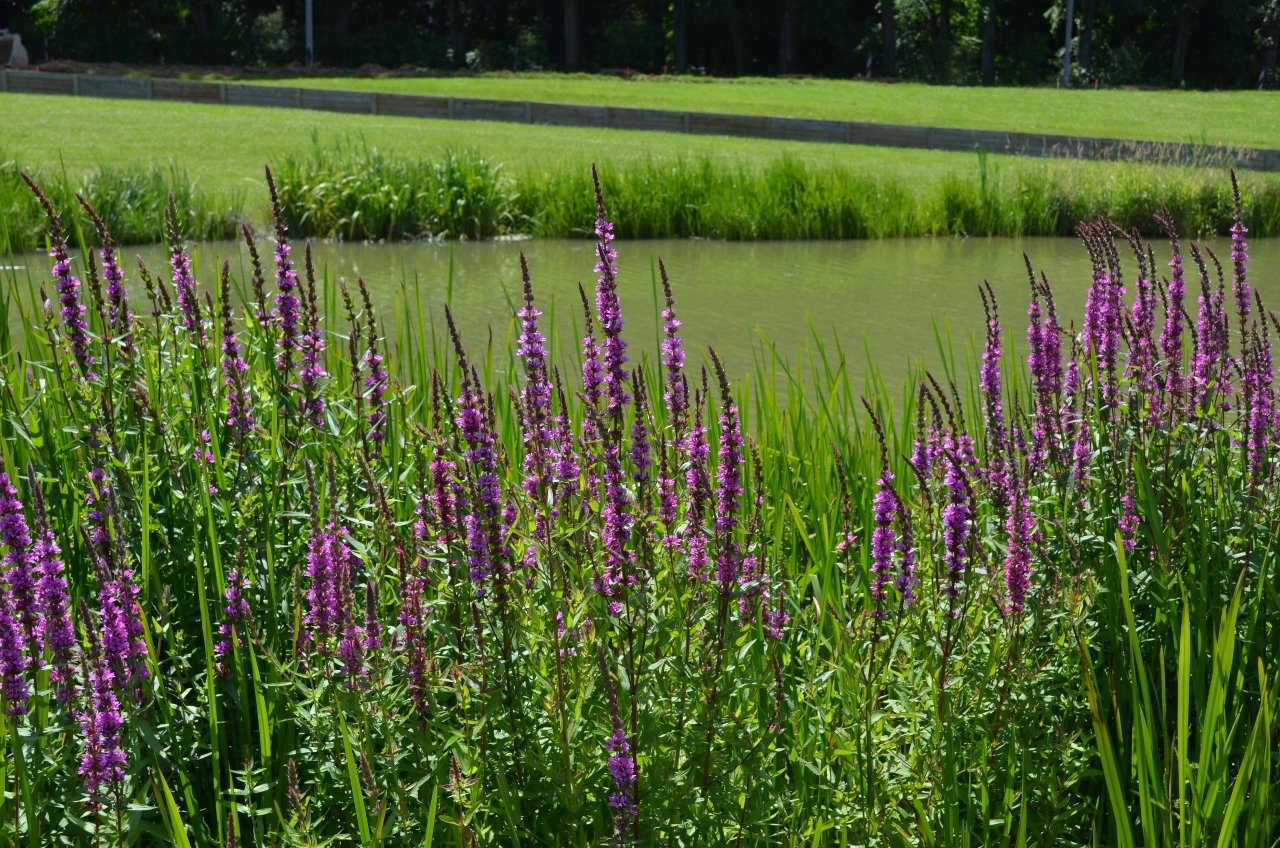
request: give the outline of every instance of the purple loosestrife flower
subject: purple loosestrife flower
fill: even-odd
[[[615,834],[620,843],[627,841],[632,829],[638,811],[636,797],[637,775],[636,760],[630,743],[624,730],[613,676],[607,665],[603,647],[598,646],[597,658],[605,689],[606,702],[612,725],[612,733],[603,746],[609,756],[608,767],[613,790],[609,796],[608,803],[615,812]]]
[[[583,442],[591,442],[598,438],[597,427],[597,418],[602,397],[605,377],[602,361],[602,353],[599,342],[595,334],[595,321],[584,290],[580,286],[579,291],[582,301],[585,326],[585,334],[582,341],[582,374],[583,396],[585,407],[582,425]]]
[[[474,488],[464,523],[470,559],[469,564],[471,579],[482,592],[483,584],[495,575],[494,553],[502,501],[493,437],[488,425],[474,375],[464,379],[458,406],[457,427],[468,446],[465,453],[466,463]]]
[[[1118,520],[1118,527],[1121,535],[1123,546],[1126,552],[1132,552],[1136,546],[1136,534],[1140,522],[1137,514],[1135,498],[1131,488],[1122,495],[1120,500],[1121,508],[1121,514]]]
[[[304,393],[303,405],[303,416],[315,427],[322,428],[325,405],[321,386],[327,375],[323,363],[324,337],[320,325],[320,319],[310,245],[308,242],[305,253],[306,286],[305,291],[304,331],[300,341],[301,363],[298,372],[299,383]]]
[[[551,416],[552,387],[548,375],[545,339],[538,327],[537,319],[543,313],[534,306],[533,289],[525,255],[521,251],[520,260],[523,281],[524,305],[516,314],[521,323],[521,333],[518,340],[517,355],[522,358],[525,374],[525,384],[522,390],[523,439],[525,446],[525,490],[531,498],[538,498],[540,492],[547,482],[550,446],[549,420]]]
[[[61,553],[49,524],[42,497],[35,477],[34,468],[30,468],[28,476],[32,483],[37,532],[37,539],[31,551],[38,577],[36,587],[37,603],[40,614],[39,627],[41,648],[50,652],[52,662],[51,679],[56,688],[58,699],[67,703],[73,694],[72,651],[76,644]]]
[[[426,630],[427,612],[423,604],[426,582],[420,573],[414,572],[408,576],[403,586],[399,622],[403,630],[405,663],[409,694],[416,713],[424,718],[429,710],[428,696]]]
[[[170,249],[170,261],[182,326],[193,335],[200,347],[204,347],[207,340],[207,335],[200,309],[196,285],[192,270],[190,257],[183,242],[178,225],[176,203],[170,194],[165,210],[165,227]]]
[[[1204,407],[1213,400],[1216,393],[1215,384],[1221,373],[1223,360],[1228,352],[1218,344],[1222,336],[1220,328],[1225,321],[1225,315],[1221,314],[1221,297],[1211,290],[1208,273],[1198,247],[1192,241],[1191,252],[1199,271],[1201,292],[1198,299],[1198,313],[1195,346],[1192,357],[1191,390],[1189,399],[1193,406]]]
[[[721,392],[721,407],[719,419],[720,433],[717,472],[717,494],[715,507],[714,528],[719,546],[717,557],[717,581],[723,594],[730,594],[737,579],[738,560],[741,552],[732,535],[738,521],[737,515],[743,493],[742,473],[743,469],[743,441],[737,407],[733,400],[727,377],[718,356],[712,348],[711,354]]]
[[[1234,206],[1233,224],[1230,229],[1232,244],[1231,252],[1233,267],[1233,292],[1242,334],[1245,327],[1245,323],[1250,313],[1251,292],[1247,277],[1248,250],[1245,238],[1248,230],[1243,222],[1240,192],[1234,171],[1231,171]]]
[[[98,600],[103,659],[110,667],[118,691],[126,694],[137,703],[142,697],[141,684],[150,676],[146,664],[147,648],[143,635],[140,610],[136,598],[140,589],[134,584],[131,570],[113,563],[111,559],[98,556],[94,563],[99,582]]]
[[[1002,508],[1009,503],[1009,482],[1005,459],[1007,432],[1003,409],[1000,363],[1002,352],[1002,331],[999,321],[996,300],[988,282],[980,288],[987,328],[979,382],[985,403],[983,407],[987,453],[985,476],[995,506]]]
[[[71,260],[67,250],[66,238],[57,213],[47,195],[29,176],[23,173],[23,178],[36,195],[48,218],[51,247],[49,255],[54,261],[52,272],[61,307],[61,316],[65,333],[71,349],[72,355],[83,378],[92,383],[98,378],[93,369],[95,358],[90,349],[91,342],[88,323],[86,319],[87,309],[80,299],[81,282],[71,271]]]
[[[313,516],[315,527],[309,540],[306,573],[308,579],[307,604],[302,620],[307,630],[307,641],[317,646],[322,654],[328,655],[330,639],[342,637],[351,618],[350,599],[351,593],[348,583],[351,553],[346,543],[347,529],[333,521],[329,521],[321,529]]]
[[[4,576],[12,606],[11,611],[20,624],[24,648],[34,656],[40,630],[38,616],[38,601],[36,591],[36,564],[31,552],[32,542],[21,503],[10,479],[2,458],[0,458],[0,544],[7,549],[3,560]]]
[[[683,434],[688,408],[688,388],[683,372],[685,354],[678,330],[681,324],[676,315],[675,302],[665,267],[660,258],[658,264],[665,300],[665,308],[661,314],[664,324],[661,346],[663,364],[666,371],[664,399],[675,438],[679,440]]]
[[[245,377],[248,367],[243,357],[233,325],[230,293],[229,264],[224,261],[220,277],[220,294],[223,334],[221,347],[223,380],[227,407],[226,420],[228,426],[242,435],[249,433],[257,424],[251,410],[251,403]]]
[[[1105,222],[1095,225],[1081,225],[1079,230],[1089,250],[1093,267],[1093,280],[1087,296],[1084,332],[1087,350],[1097,361],[1103,404],[1109,408],[1118,402],[1118,387],[1116,381],[1116,360],[1123,328],[1123,304],[1124,290],[1117,276],[1107,264],[1110,232]]]
[[[291,248],[286,233],[283,213],[272,175],[269,168],[265,171],[271,198],[276,239],[275,261],[277,293],[275,300],[274,318],[279,327],[280,335],[277,341],[276,367],[283,375],[282,389],[287,393],[293,389],[294,371],[294,357],[300,348],[301,301],[298,296],[299,286],[298,277],[290,257]]]
[[[18,619],[14,612],[14,602],[11,590],[7,582],[0,582],[0,675],[3,679],[3,692],[7,705],[7,714],[11,716],[23,715],[27,712],[28,688],[24,675],[27,665],[24,655],[26,649]]]
[[[86,678],[81,705],[75,714],[80,726],[83,752],[80,760],[79,773],[89,797],[90,808],[96,811],[101,808],[104,796],[117,791],[124,780],[127,756],[121,745],[124,719],[116,692],[117,683],[111,666],[102,655],[103,650],[91,632],[91,644],[83,663]]]
[[[1127,373],[1140,394],[1141,398],[1150,405],[1151,415],[1156,416],[1159,411],[1159,387],[1156,364],[1157,353],[1153,339],[1155,320],[1155,298],[1144,255],[1143,246],[1135,231],[1129,238],[1136,255],[1139,271],[1135,286],[1135,297],[1129,316],[1130,343]]]
[[[597,203],[597,220],[595,226],[597,263],[595,269],[599,276],[596,291],[596,308],[603,338],[603,367],[607,409],[611,414],[620,415],[622,409],[630,400],[626,390],[625,365],[627,361],[626,344],[621,335],[624,324],[617,289],[616,251],[611,245],[614,238],[613,226],[607,219],[599,177],[593,165],[592,173]]]
[[[1030,586],[1032,555],[1032,543],[1035,526],[1035,516],[1031,508],[1025,481],[1015,481],[1015,489],[1012,507],[1006,520],[1007,544],[1005,563],[1005,583],[1007,594],[1007,603],[1005,609],[1007,615],[1021,613],[1025,608],[1026,599]]]
[[[883,604],[887,597],[886,588],[890,580],[893,569],[893,556],[896,540],[893,526],[897,516],[897,500],[892,489],[893,476],[885,463],[878,479],[876,492],[873,497],[872,512],[874,528],[871,541],[871,572],[873,576],[871,587],[871,596],[876,605],[876,617],[884,617]]]
[[[100,245],[98,254],[102,264],[102,276],[107,286],[108,325],[110,334],[118,339],[122,350],[127,353],[133,350],[133,315],[131,311],[115,244],[100,215],[83,195],[78,194],[77,199],[89,214],[98,233]]]
[[[1185,280],[1183,264],[1177,232],[1167,210],[1163,210],[1159,219],[1169,236],[1172,250],[1172,257],[1169,263],[1170,275],[1167,290],[1165,320],[1159,340],[1160,351],[1165,363],[1164,391],[1169,397],[1174,409],[1180,407],[1184,389],[1183,380],[1183,314],[1185,298]]]
[[[652,464],[652,452],[647,421],[648,407],[641,369],[637,369],[632,376],[633,392],[636,402],[631,434],[631,448],[630,455],[633,472],[632,477],[635,482],[644,483],[649,481],[649,469]]]
[[[1242,345],[1244,351],[1242,380],[1247,412],[1245,424],[1247,460],[1253,481],[1260,481],[1266,469],[1266,457],[1270,442],[1270,430],[1274,422],[1273,360],[1270,340],[1265,324],[1259,328],[1256,320],[1245,335]]]
[[[246,596],[248,589],[248,579],[240,569],[233,569],[227,573],[227,587],[224,592],[225,603],[223,608],[224,620],[219,626],[220,641],[215,646],[216,668],[219,674],[227,675],[231,672],[227,665],[227,659],[233,654],[235,645],[244,643],[242,629],[248,625],[252,613]]]
[[[597,583],[597,591],[609,601],[609,614],[616,615],[621,611],[620,596],[622,587],[632,582],[627,573],[629,558],[626,546],[630,538],[634,518],[628,510],[629,498],[625,488],[620,445],[607,443],[603,449],[605,494],[602,512],[603,522],[602,541],[605,557],[605,567]]]
[[[369,289],[362,277],[357,277],[358,285],[362,296],[367,323],[365,366],[367,373],[364,384],[370,408],[367,420],[370,427],[369,439],[378,444],[386,439],[387,414],[386,412],[387,402],[385,395],[389,386],[389,376],[384,365],[384,359],[378,348],[378,334],[376,318]]]
[[[970,524],[972,515],[970,486],[968,482],[966,464],[956,451],[952,450],[947,453],[948,463],[945,480],[948,498],[942,514],[943,525],[944,563],[947,571],[945,593],[948,599],[948,615],[953,617],[958,613],[957,602],[960,594],[968,557],[967,545],[971,530]]]
[[[903,607],[909,607],[916,602],[915,586],[919,580],[916,574],[915,549],[909,507],[893,492],[900,525],[902,530],[898,545],[898,551],[900,562],[899,574],[894,586],[898,589]]]
[[[686,489],[689,499],[686,515],[687,525],[686,533],[689,577],[698,580],[705,580],[708,561],[705,531],[705,516],[710,497],[710,484],[707,469],[709,450],[706,428],[703,424],[702,400],[700,396],[695,406],[694,420],[687,437],[685,451],[688,461],[686,476]]]

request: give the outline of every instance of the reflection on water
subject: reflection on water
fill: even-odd
[[[643,353],[656,362],[660,304],[656,262],[662,257],[672,280],[692,364],[711,343],[735,375],[745,374],[765,337],[788,358],[813,334],[841,345],[856,376],[865,369],[864,345],[895,393],[913,360],[937,364],[935,326],[948,327],[958,350],[984,325],[977,286],[988,279],[999,297],[1002,320],[1018,351],[1023,348],[1028,285],[1023,252],[1053,285],[1062,319],[1079,321],[1089,277],[1087,254],[1077,241],[1066,239],[911,239],[907,240],[734,243],[703,241],[618,241],[619,285],[633,361]],[[417,287],[438,327],[442,306],[450,299],[467,347],[477,351],[491,338],[500,343],[510,332],[513,308],[520,295],[519,251],[527,255],[539,305],[553,320],[564,350],[572,350],[582,323],[577,287],[580,281],[590,294],[595,279],[592,241],[535,240],[454,244],[316,244],[316,265],[332,278],[364,276],[383,312],[383,329],[393,326],[391,313],[402,287]],[[1266,299],[1280,304],[1280,239],[1251,243],[1251,279]],[[204,244],[196,257],[202,283],[211,288],[217,264],[226,257],[246,280],[247,254],[237,243]],[[24,285],[28,276],[51,291],[47,258],[22,255],[5,263],[26,269],[0,273]],[[140,251],[157,272],[169,268],[161,248]],[[1228,244],[1214,243],[1217,255],[1230,257]],[[1189,308],[1194,316],[1194,285],[1189,286]],[[9,317],[12,328],[21,322],[12,308]],[[1137,271],[1131,257],[1126,269]]]

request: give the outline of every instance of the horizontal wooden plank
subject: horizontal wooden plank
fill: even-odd
[[[849,124],[849,134],[848,138],[851,143],[867,145],[920,148],[927,148],[929,140],[929,127],[873,124],[855,122]]]
[[[607,108],[592,106],[567,104],[541,103],[530,103],[530,116],[533,123],[541,124],[603,128],[608,126],[609,117]]]
[[[282,87],[235,84],[225,84],[226,103],[232,105],[288,107],[299,107],[301,99],[299,89]]]
[[[631,129],[661,131],[681,133],[685,131],[685,117],[683,113],[666,110],[657,110],[620,107],[608,107],[608,126],[617,129]]]
[[[376,96],[376,110],[378,114],[407,117],[444,119],[449,117],[449,98],[415,95],[380,93]]]
[[[9,92],[16,93],[47,94],[74,94],[76,85],[75,76],[71,74],[10,70],[7,75]]]
[[[526,123],[529,118],[528,104],[522,102],[464,98],[453,98],[451,116],[456,119],[471,120],[483,120]]]
[[[360,114],[371,114],[374,110],[374,94],[366,92],[308,89],[301,89],[301,108],[323,111]]]
[[[210,103],[220,103],[222,99],[221,83],[189,80],[156,78],[152,80],[151,97],[155,99]]]
[[[81,75],[79,85],[79,94],[83,96],[107,98],[118,98],[139,99],[148,97],[148,80],[143,78],[110,76],[86,75]]]
[[[783,140],[838,143],[848,141],[848,126],[845,122],[809,119],[787,118],[774,117],[768,119],[768,137]]]
[[[692,134],[703,134],[748,137],[768,137],[768,118],[759,116],[749,116],[707,113],[688,113],[685,120],[687,131]]]

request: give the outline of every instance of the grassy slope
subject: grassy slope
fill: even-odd
[[[136,165],[172,162],[187,170],[201,189],[219,191],[246,190],[252,198],[260,197],[260,167],[284,154],[311,150],[313,132],[323,141],[363,139],[371,145],[405,156],[435,157],[447,149],[473,148],[518,173],[586,170],[593,161],[608,166],[646,159],[697,159],[762,165],[789,154],[817,166],[836,165],[928,189],[948,174],[976,175],[976,158],[969,154],[621,131],[602,132],[585,128],[533,127],[495,123],[435,121],[393,117],[341,115],[309,111],[25,95],[0,97],[0,126],[6,126],[0,154],[24,166],[79,174],[101,165]],[[1055,162],[1052,167],[1093,179],[1105,179],[1129,168],[1113,164]],[[1047,167],[1043,161],[998,157],[1003,172]]]
[[[477,77],[355,79],[349,78],[271,80],[268,84],[408,93],[804,117],[1155,140],[1280,148],[1280,122],[1258,120],[1280,108],[1280,94],[1254,91],[1212,92],[967,88],[903,84],[889,85],[843,80],[745,78],[736,80],[702,78],[640,77],[630,80],[586,75],[506,74]]]

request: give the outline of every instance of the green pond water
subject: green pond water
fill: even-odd
[[[936,239],[736,243],[705,241],[617,241],[619,284],[631,356],[657,360],[658,313],[657,260],[663,258],[672,281],[691,364],[697,364],[708,345],[713,345],[736,377],[744,375],[770,343],[790,362],[816,335],[832,354],[838,342],[856,379],[865,373],[868,354],[884,375],[890,391],[897,397],[913,362],[939,367],[935,327],[948,331],[958,354],[983,330],[983,315],[977,287],[988,279],[999,299],[1001,320],[1020,353],[1024,345],[1028,285],[1023,252],[1053,285],[1061,319],[1079,322],[1089,278],[1089,262],[1082,244],[1072,239]],[[594,287],[594,247],[591,241],[534,240],[443,244],[316,244],[316,267],[331,279],[361,276],[369,283],[386,329],[416,290],[426,316],[441,331],[443,306],[450,301],[468,349],[478,356],[491,340],[499,348],[513,331],[512,306],[520,297],[519,253],[526,254],[540,308],[552,319],[562,350],[573,352],[582,323],[577,286]],[[1260,240],[1250,245],[1250,278],[1268,302],[1280,307],[1280,240]],[[229,258],[233,272],[246,280],[247,255],[239,243],[211,243],[198,248],[196,265],[201,285],[212,287],[217,263]],[[47,258],[27,255],[0,261],[0,274],[25,287],[28,277],[52,289]],[[155,272],[169,270],[162,248],[125,249],[126,257],[140,252]],[[1208,243],[1228,263],[1229,243],[1220,239]],[[1126,247],[1121,254],[1129,280],[1137,267]],[[1157,261],[1166,274],[1167,246],[1156,243]],[[1188,308],[1194,317],[1196,281],[1190,279]],[[10,308],[10,327],[20,329],[20,317]],[[271,244],[262,244],[265,258],[270,259]],[[300,245],[293,254],[301,266]]]

